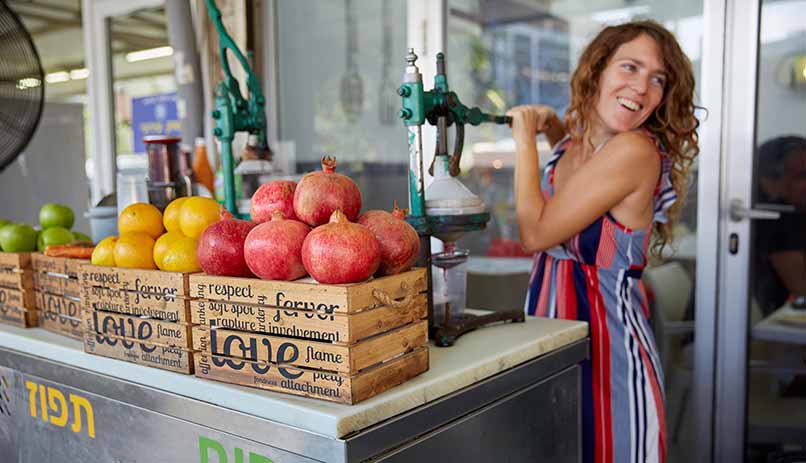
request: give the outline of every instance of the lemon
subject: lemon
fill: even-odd
[[[91,262],[93,265],[106,266],[115,266],[114,252],[115,246],[119,238],[115,236],[110,236],[100,241],[95,247],[92,253]]]
[[[154,238],[143,232],[130,232],[121,234],[114,248],[114,259],[117,266],[127,268],[150,269],[157,269],[153,258]]]
[[[169,245],[176,241],[186,237],[179,232],[169,232],[164,234],[156,240],[153,250],[153,255],[154,261],[158,268],[165,270],[163,267],[163,259],[169,248]]]
[[[181,197],[172,201],[165,209],[163,215],[163,225],[168,232],[181,232],[179,221],[179,217],[182,206],[188,198],[186,197]]]
[[[153,239],[157,239],[164,231],[162,220],[162,215],[158,208],[150,204],[144,203],[134,203],[125,208],[121,213],[118,219],[118,230],[121,236],[127,233],[134,232],[142,232],[148,235]]]
[[[207,227],[220,220],[220,206],[216,201],[210,198],[198,197],[190,197],[182,204],[179,219],[179,223],[181,231],[184,235],[191,238],[198,239]]]
[[[202,270],[197,259],[197,239],[186,237],[175,241],[168,246],[168,249],[164,256],[162,261],[163,265],[162,269],[167,271],[176,272],[196,272]]]

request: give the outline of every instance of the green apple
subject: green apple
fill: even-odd
[[[91,243],[93,242],[90,236],[87,235],[81,232],[75,231],[71,232],[73,233],[75,241],[78,241]]]
[[[62,227],[53,227],[42,230],[40,234],[37,245],[38,250],[42,251],[46,250],[48,246],[55,245],[63,245],[71,243],[75,240],[73,233],[67,229]]]
[[[68,230],[73,226],[74,220],[74,213],[69,207],[59,204],[53,203],[49,203],[42,206],[39,213],[39,218],[40,224],[43,230],[55,227],[62,227]]]
[[[6,252],[33,252],[36,248],[37,240],[36,231],[30,226],[23,224],[13,224],[4,226],[0,233],[0,247]]]
[[[10,232],[11,229],[10,226],[15,224],[11,223],[9,223],[1,226],[0,227],[0,242],[2,241],[2,237],[6,232],[6,228],[8,228]]]

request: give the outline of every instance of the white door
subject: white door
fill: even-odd
[[[806,448],[806,357],[803,350],[806,343],[806,310],[794,309],[806,294],[806,113],[806,1],[751,0],[727,3],[726,17],[724,96],[719,203],[718,290],[714,417],[714,461],[805,461],[784,459],[786,455]]]

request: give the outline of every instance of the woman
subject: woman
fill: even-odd
[[[691,65],[671,33],[651,20],[604,28],[584,51],[571,82],[572,99],[563,123],[550,108],[538,105],[520,106],[509,110],[516,147],[515,196],[522,244],[529,252],[537,252],[525,309],[529,315],[589,321],[591,340],[591,359],[583,364],[583,461],[588,462],[665,462],[666,440],[662,373],[648,322],[648,305],[640,280],[653,230],[659,239],[653,249],[658,252],[670,241],[673,223],[686,189],[686,174],[698,150],[693,98],[694,81]],[[534,133],[544,133],[555,148],[541,179]]]

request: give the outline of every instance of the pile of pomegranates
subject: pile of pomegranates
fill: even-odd
[[[309,274],[318,282],[328,284],[343,284],[363,281],[373,276],[398,274],[411,268],[419,253],[419,238],[415,230],[404,219],[405,211],[395,206],[392,212],[377,210],[368,211],[359,217],[362,203],[361,193],[355,182],[347,176],[335,172],[336,158],[324,157],[322,161],[322,170],[306,174],[298,184],[287,180],[276,180],[263,185],[253,195],[250,211],[254,222],[235,220],[226,212],[222,213],[222,220],[210,226],[200,237],[197,253],[201,267],[207,274],[240,277],[256,277],[273,280],[295,280]]]

